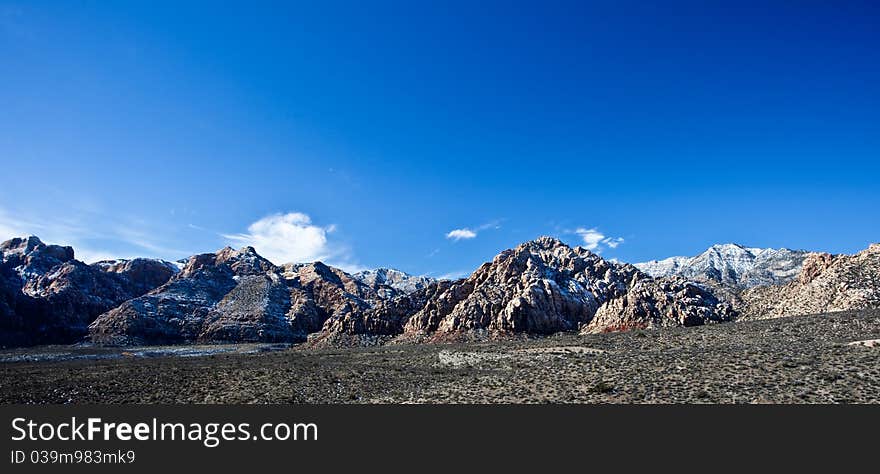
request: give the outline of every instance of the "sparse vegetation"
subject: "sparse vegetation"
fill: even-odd
[[[57,347],[0,351],[0,358],[37,351],[55,351],[60,355],[93,351],[104,359],[0,363],[0,403],[597,403],[767,402],[774,403],[880,403],[880,346],[848,343],[877,339],[880,332],[880,311],[863,311],[703,326],[588,335],[565,334],[547,338],[522,339],[471,344],[420,344],[322,349],[299,347],[274,351],[215,352],[205,357],[154,356],[106,358],[115,349]]]

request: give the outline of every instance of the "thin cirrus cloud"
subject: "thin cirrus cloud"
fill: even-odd
[[[237,246],[251,246],[261,255],[276,264],[291,263],[301,263],[319,261],[332,261],[334,265],[350,271],[361,269],[355,264],[351,263],[351,255],[346,247],[332,241],[330,237],[336,229],[335,225],[322,226],[314,224],[308,215],[298,212],[290,212],[284,214],[278,213],[264,217],[250,224],[246,233],[230,234],[220,234],[231,244]]]
[[[146,222],[133,219],[120,219],[93,211],[71,210],[63,217],[28,215],[12,212],[0,207],[0,241],[15,237],[35,235],[48,244],[70,245],[74,248],[75,258],[86,263],[119,258],[149,257],[164,258],[177,258],[191,254],[190,252],[169,247],[155,237],[161,233],[154,229]]]
[[[460,229],[455,229],[451,231],[446,234],[446,238],[451,240],[458,241],[464,239],[472,239],[477,237],[477,233],[471,229],[465,228]]]
[[[579,227],[574,232],[582,239],[584,248],[599,253],[605,248],[615,249],[625,241],[622,237],[609,237],[595,228],[589,228]]]
[[[499,229],[501,220],[494,220],[473,228],[461,228],[452,230],[445,234],[445,238],[454,241],[467,240],[476,238],[480,232],[490,229]]]

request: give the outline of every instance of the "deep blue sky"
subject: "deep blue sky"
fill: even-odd
[[[238,7],[150,2],[0,2],[0,233],[32,233],[82,249],[85,257],[142,255],[174,258],[250,241],[270,242],[276,254],[315,255],[348,267],[385,265],[435,275],[468,271],[506,247],[548,233],[575,245],[583,241],[575,229],[590,229],[624,241],[615,248],[600,243],[603,256],[629,261],[694,254],[717,242],[853,253],[880,238],[880,9],[869,2],[547,2],[461,2],[308,2],[298,6],[244,1]],[[294,212],[310,216],[269,219],[260,229],[247,228],[264,217]],[[477,237],[455,241],[445,237],[453,229],[470,229]],[[288,244],[287,237],[318,240]]]

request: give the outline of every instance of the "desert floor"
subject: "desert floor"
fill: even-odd
[[[705,326],[583,336],[568,333],[542,338],[462,344],[397,345],[336,349],[312,349],[274,345],[184,346],[160,348],[100,348],[84,346],[58,346],[0,351],[0,403],[682,403],[880,403],[880,311],[865,311]]]

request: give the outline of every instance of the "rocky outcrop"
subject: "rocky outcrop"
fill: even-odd
[[[34,235],[24,238],[14,238],[0,244],[0,263],[3,267],[13,271],[25,279],[29,276],[38,276],[47,272],[56,266],[74,259],[74,250],[70,246],[47,245]]]
[[[716,297],[709,288],[677,277],[638,279],[626,294],[608,301],[600,307],[593,319],[582,329],[581,333],[594,333],[678,326],[697,326],[710,323],[731,321],[736,315],[732,306]]]
[[[572,248],[553,238],[543,237],[501,253],[490,262],[483,265],[468,278],[452,283],[449,288],[435,296],[407,322],[406,329],[407,334],[439,333],[445,334],[477,330],[505,333],[549,334],[554,332],[576,330],[590,321],[595,313],[605,301],[625,294],[630,283],[639,271],[630,265],[611,263],[583,248]]]
[[[696,257],[672,257],[663,260],[637,263],[636,267],[654,277],[677,276],[690,280],[719,284],[736,289],[740,289],[785,283],[797,277],[808,252],[798,250],[749,248],[736,244],[719,244],[711,247]]]
[[[407,323],[412,320],[414,314],[418,313],[452,286],[453,282],[446,280],[434,281],[423,288],[386,300],[379,301],[375,306],[364,311],[352,311],[338,314],[328,318],[321,330],[309,339],[312,345],[371,345],[387,341],[394,337],[404,333]]]
[[[797,281],[801,284],[806,285],[813,281],[816,277],[820,275],[831,266],[834,260],[833,256],[828,253],[813,253],[808,255],[803,264],[802,269]]]
[[[100,314],[165,282],[175,273],[176,269],[166,262],[144,259],[117,262],[113,265],[89,265],[74,259],[73,248],[44,244],[35,236],[13,239],[0,245],[2,260],[0,264],[0,345],[14,346],[76,342],[86,336],[88,324]]]
[[[110,273],[123,276],[128,282],[127,286],[129,290],[137,295],[143,294],[165,283],[180,270],[180,266],[170,262],[162,260],[143,258],[126,259],[98,261],[90,266],[106,273]]]
[[[296,296],[296,304],[290,316],[295,329],[303,340],[308,334],[320,331],[329,319],[342,319],[348,317],[357,317],[382,299],[377,291],[343,271],[318,262],[311,264],[297,265],[292,268],[288,267],[285,271],[285,275]]]
[[[242,341],[287,342],[297,339],[296,335],[288,318],[290,307],[290,291],[286,283],[275,273],[268,272],[263,274],[243,276],[238,280],[238,284],[222,298],[212,310],[208,312],[198,334],[195,338],[204,341]]]
[[[743,317],[749,319],[758,319],[813,314],[880,307],[880,244],[872,244],[869,248],[854,255],[813,254],[807,257],[802,270],[797,279],[784,285],[755,288],[742,293],[744,302]]]

